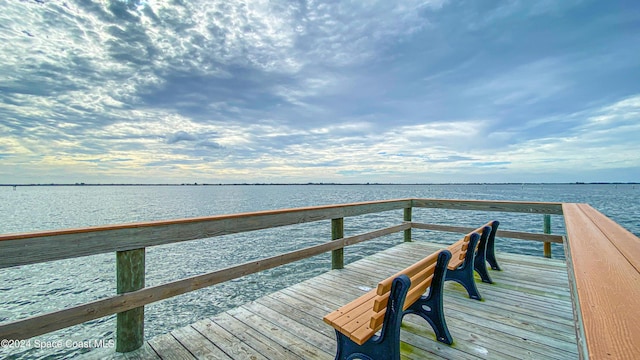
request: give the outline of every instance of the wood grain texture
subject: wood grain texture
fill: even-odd
[[[120,294],[138,290],[145,287],[145,248],[118,252],[116,254],[116,271],[117,293]],[[144,344],[144,307],[140,306],[117,314],[116,329],[116,351],[121,352],[129,352],[139,348]]]
[[[125,224],[13,234],[0,235],[0,250],[4,256],[0,257],[0,268],[78,257],[108,252],[121,251],[250,231],[373,213],[417,207],[443,208],[448,209],[561,214],[561,203],[453,200],[421,199],[397,199],[388,200],[265,211],[204,217]]]
[[[511,201],[497,201],[475,200],[459,200],[437,199],[413,199],[412,203],[414,207],[450,209],[461,210],[495,211],[506,212],[534,213],[562,215],[562,203],[548,202],[533,202]]]
[[[358,215],[403,209],[411,205],[411,199],[404,200],[391,200],[277,210],[184,219],[70,229],[19,234],[0,235],[0,251],[3,255],[0,259],[0,268],[57,260],[109,252],[129,250],[190,240],[206,238],[257,230]]]
[[[562,261],[512,254],[499,254],[503,271],[491,273],[497,284],[478,283],[479,290],[486,296],[484,302],[473,302],[466,298],[466,292],[457,284],[451,282],[445,283],[444,308],[448,326],[455,340],[455,345],[450,347],[437,342],[429,325],[421,317],[409,315],[404,317],[401,333],[401,359],[550,359],[557,360],[576,359],[578,355],[572,323],[571,305],[566,283],[567,275]],[[295,358],[314,359],[331,359],[335,353],[335,337],[333,328],[322,321],[324,315],[364,294],[363,287],[373,287],[381,277],[391,276],[419,260],[432,249],[442,245],[412,242],[405,243],[350,264],[346,264],[344,269],[331,271],[261,298],[220,315],[191,325],[208,338],[200,344],[190,344],[191,339],[177,335],[181,330],[171,332],[173,337],[180,340],[175,346],[182,346],[193,354],[195,349],[206,354],[206,348],[214,344],[233,359]],[[532,277],[546,277],[548,282],[537,286],[527,280]],[[563,283],[565,290],[561,299],[549,294],[556,292],[557,285]],[[175,354],[176,350],[167,348],[168,354]],[[521,284],[517,290],[512,289],[514,284]]]
[[[336,219],[331,219],[331,236],[332,240],[340,239],[344,237],[344,218],[340,218]],[[332,251],[332,256],[331,254],[332,262],[331,269],[342,269],[344,266],[344,248],[339,248]]]
[[[215,271],[127,293],[62,310],[0,325],[0,339],[25,339],[116,313],[125,311],[151,303],[223,282],[320,254],[340,248],[383,236],[403,231],[411,226],[407,222],[399,225],[340,239],[271,257],[238,265]]]
[[[503,230],[498,230],[496,236],[499,237],[516,239],[558,243],[562,243],[564,238],[560,235],[544,234],[522,232]],[[431,224],[427,224],[415,222],[411,223],[412,228],[418,229],[438,231],[460,233],[466,234],[477,229],[470,227],[453,226],[447,225]]]
[[[606,234],[609,240],[632,266],[640,273],[640,239],[632,233],[615,222],[611,219],[605,216],[589,205],[585,204],[581,204],[580,207],[585,214],[602,232]]]
[[[640,309],[640,274],[637,268],[637,258],[629,258],[637,252],[633,244],[638,244],[638,238],[622,229],[587,204],[563,204],[567,233],[568,251],[566,256],[573,269],[568,273],[573,277],[575,296],[578,301],[576,310],[580,315],[584,336],[582,348],[588,352],[583,357],[597,359],[635,359],[640,355],[640,343],[635,339],[640,333],[640,323],[638,319],[638,309]]]

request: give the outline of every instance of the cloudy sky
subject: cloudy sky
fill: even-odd
[[[262,1],[113,0],[107,1],[1,0],[0,9],[0,183],[85,182],[89,183],[366,182],[527,182],[640,181],[640,1],[521,0],[483,1],[430,0],[424,1]]]

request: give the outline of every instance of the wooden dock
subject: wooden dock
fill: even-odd
[[[86,358],[144,359],[333,359],[336,345],[334,329],[322,321],[323,316],[361,295],[382,280],[443,246],[421,242],[407,242],[347,265],[341,270],[334,270],[256,300],[239,307],[146,341],[142,348],[133,352],[122,354],[104,349],[86,354]],[[453,282],[445,283],[444,305],[447,322],[455,343],[450,347],[436,341],[431,327],[421,318],[410,314],[404,318],[401,334],[401,350],[404,359],[574,359],[579,357],[566,265],[564,261],[539,257],[500,253],[497,257],[503,271],[490,271],[494,284],[477,283],[484,301],[470,300],[461,286]]]

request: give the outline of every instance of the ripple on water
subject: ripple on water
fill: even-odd
[[[411,186],[396,186],[170,187],[110,187],[26,188],[19,191],[0,192],[0,210],[9,214],[0,225],[0,233],[18,232],[167,219],[326,204],[411,197],[587,202],[640,236],[640,188],[604,186],[568,186],[453,185]],[[0,270],[0,321],[6,322],[69,307],[115,294],[115,262],[113,253]],[[320,222],[192,241],[147,249],[146,283],[151,286],[326,242],[331,239],[331,221]],[[331,265],[330,253],[304,260],[145,306],[145,336],[150,338],[239,305],[327,271]],[[472,212],[430,209],[413,209],[413,219],[421,222],[474,227],[491,219],[501,220],[501,229],[542,233],[542,215]],[[37,337],[41,341],[114,339],[115,315]],[[402,210],[345,219],[345,235],[350,236],[398,223],[402,218]],[[398,234],[347,247],[344,262],[349,263],[399,243],[403,235]],[[27,359],[73,357],[86,349],[61,349],[55,350],[23,349],[10,351],[0,350],[0,358]],[[542,243],[499,238],[496,245],[497,250],[538,256],[542,254]],[[449,244],[457,240],[461,235],[414,230],[414,240]],[[552,216],[552,233],[564,233],[562,216]],[[553,257],[563,258],[562,245],[552,243]]]

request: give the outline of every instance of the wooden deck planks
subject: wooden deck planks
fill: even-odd
[[[455,342],[451,347],[436,341],[431,327],[420,317],[410,315],[404,318],[401,334],[401,349],[403,359],[572,359],[578,356],[566,270],[563,261],[508,254],[498,254],[498,260],[503,268],[503,272],[489,271],[495,283],[491,285],[478,282],[478,287],[485,300],[477,301],[468,298],[465,289],[451,281],[445,284],[444,306],[447,322]],[[335,352],[335,331],[321,320],[323,316],[374,288],[378,282],[424,257],[434,250],[445,246],[418,242],[402,244],[347,265],[343,270],[333,270],[226,312],[150,340],[147,345],[162,359],[178,358],[249,359],[333,359]],[[538,272],[543,275],[544,281],[534,282]]]

